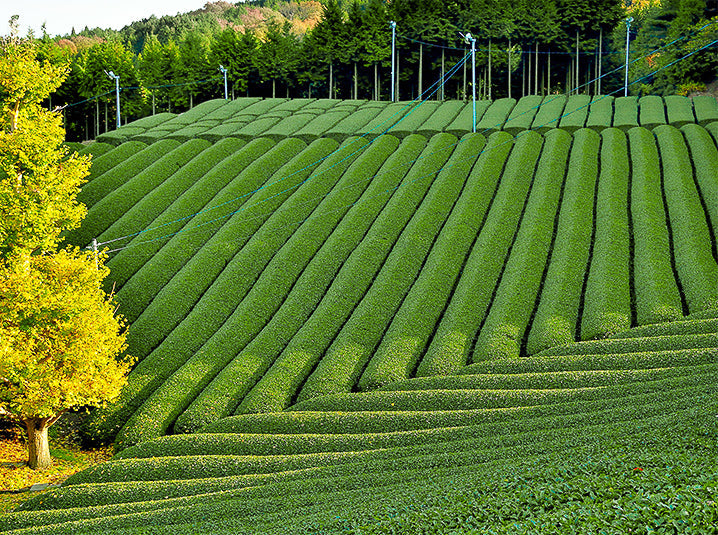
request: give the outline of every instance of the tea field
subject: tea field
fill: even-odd
[[[68,243],[108,250],[109,286],[129,324],[128,352],[139,359],[117,403],[92,413],[84,431],[91,441],[114,441],[118,454],[109,462],[84,471],[0,518],[0,530],[12,533],[624,533],[630,531],[714,533],[718,522],[718,246],[718,105],[714,98],[552,96],[477,102],[477,133],[472,132],[472,105],[457,101],[410,103],[297,99],[210,100],[180,115],[161,114],[131,123],[78,150],[93,154],[92,175],[78,197],[90,210],[81,228],[67,234]]]

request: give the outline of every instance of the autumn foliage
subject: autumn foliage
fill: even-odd
[[[50,463],[47,430],[65,412],[76,407],[101,405],[117,396],[125,382],[131,359],[116,359],[124,348],[123,319],[115,316],[115,307],[100,285],[108,272],[100,258],[77,249],[57,250],[63,231],[77,226],[87,211],[75,198],[88,171],[90,160],[68,155],[62,144],[64,135],[58,114],[43,108],[40,104],[63,79],[65,70],[62,66],[38,62],[33,44],[10,35],[0,46],[0,415],[26,427],[29,440],[29,464],[31,468],[46,468]]]

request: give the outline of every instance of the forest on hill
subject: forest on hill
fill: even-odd
[[[667,69],[666,65],[718,37],[718,3],[714,0],[650,0],[633,4],[619,0],[546,0],[505,3],[494,0],[396,0],[390,3],[383,0],[261,0],[250,2],[212,2],[193,12],[138,21],[118,31],[86,28],[67,36],[39,36],[43,60],[70,62],[70,76],[51,100],[51,105],[63,107],[69,140],[90,139],[114,127],[116,82],[105,75],[106,70],[120,75],[122,122],[163,111],[180,112],[211,98],[223,97],[222,66],[226,68],[230,96],[361,99],[390,99],[391,89],[391,21],[396,21],[396,100],[417,99],[471,51],[462,33],[475,36],[478,98],[518,97],[533,94],[569,93],[603,94],[622,87],[627,32],[630,40],[630,80],[644,79],[630,87],[633,94],[684,94],[701,89],[714,80],[718,62],[714,48],[702,51]],[[463,99],[472,94],[470,66],[462,69],[423,98]]]

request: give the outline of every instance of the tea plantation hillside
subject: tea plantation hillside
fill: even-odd
[[[83,226],[67,235],[69,243],[109,249],[110,285],[130,326],[127,351],[139,359],[118,402],[91,415],[85,431],[89,439],[115,441],[119,454],[110,462],[81,473],[0,520],[0,529],[12,533],[469,533],[511,533],[626,532],[664,524],[699,534],[718,524],[718,450],[718,106],[714,98],[593,98],[581,95],[479,102],[478,133],[472,133],[472,106],[458,102],[390,103],[355,101],[260,99],[207,102],[181,115],[161,114],[123,127],[81,150],[93,152],[93,172],[79,197],[90,209]]]

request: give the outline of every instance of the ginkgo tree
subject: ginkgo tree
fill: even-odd
[[[88,172],[89,160],[67,152],[63,145],[64,135],[59,114],[43,108],[41,104],[66,76],[66,67],[38,61],[35,43],[17,36],[17,19],[12,18],[10,36],[0,41],[0,416],[22,425],[28,430],[29,467],[43,469],[51,463],[48,440],[48,428],[70,409],[104,404],[118,395],[125,382],[132,359],[122,355],[125,348],[124,323],[111,299],[102,289],[102,281],[108,272],[101,257],[76,249],[58,250],[62,232],[78,226],[87,211],[75,198]]]

